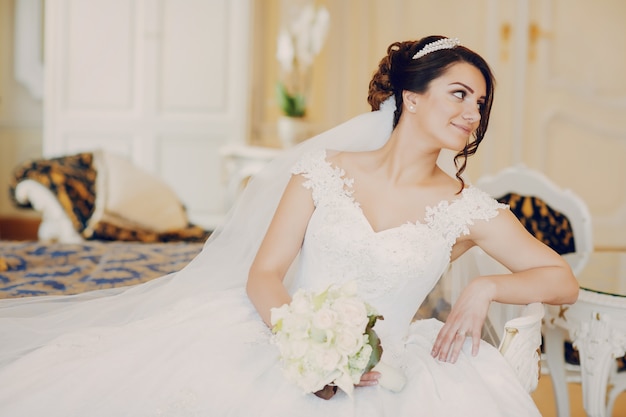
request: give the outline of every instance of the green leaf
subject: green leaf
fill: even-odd
[[[277,83],[276,94],[279,106],[285,115],[292,117],[304,117],[306,110],[306,99],[305,95],[300,93],[290,94],[282,82]]]
[[[366,333],[368,336],[368,343],[372,348],[372,352],[369,359],[368,363],[365,368],[365,372],[369,372],[380,361],[383,351],[382,345],[380,339],[375,331],[371,328],[367,328]]]
[[[374,314],[376,315],[371,315],[370,314],[368,323],[365,330],[373,328],[377,320],[384,320],[384,317],[381,315]]]

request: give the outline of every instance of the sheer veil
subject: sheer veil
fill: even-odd
[[[26,352],[36,349],[59,335],[91,327],[117,326],[157,314],[196,297],[207,297],[212,291],[240,288],[245,284],[249,268],[263,237],[290,176],[291,168],[303,153],[319,149],[332,149],[342,151],[357,151],[378,149],[387,141],[391,132],[395,103],[392,97],[383,104],[380,110],[362,114],[318,135],[283,153],[252,179],[222,225],[208,239],[199,255],[181,271],[132,287],[96,291],[72,296],[35,297],[0,300],[0,366],[5,365]]]

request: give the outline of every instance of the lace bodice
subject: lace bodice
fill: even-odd
[[[496,216],[499,208],[505,207],[477,188],[471,187],[464,190],[460,197],[450,202],[445,200],[427,210],[424,222],[408,223],[378,232],[374,231],[352,194],[353,180],[345,177],[345,172],[339,167],[331,165],[326,159],[326,152],[322,150],[305,155],[292,169],[292,173],[303,175],[306,179],[303,185],[311,191],[315,209],[309,223],[302,248],[299,266],[292,290],[303,287],[321,290],[330,284],[353,279],[357,281],[361,295],[379,310],[385,317],[383,328],[391,333],[388,337],[402,337],[415,312],[442,274],[449,263],[452,246],[460,235],[469,233],[469,229],[475,220],[488,220]]]

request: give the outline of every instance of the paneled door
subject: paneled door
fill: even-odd
[[[541,170],[561,185],[571,189],[587,202],[593,218],[594,243],[597,248],[626,248],[626,23],[626,2],[619,0],[598,0],[593,2],[580,0],[533,0],[528,2],[528,22],[526,29],[528,70],[524,120],[525,129],[522,158],[529,165]]]
[[[126,155],[137,165],[159,176],[172,186],[187,208],[191,221],[208,228],[215,226],[223,216],[225,208],[218,149],[228,143],[244,143],[248,134],[248,124],[250,0],[46,0],[45,35],[44,155],[48,157],[100,148]]]

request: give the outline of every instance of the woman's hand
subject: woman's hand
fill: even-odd
[[[475,278],[464,290],[454,305],[444,325],[440,331],[434,344],[431,355],[441,361],[455,363],[467,336],[472,338],[472,355],[477,356],[480,344],[482,328],[495,290],[494,284],[485,278]]]
[[[378,379],[380,378],[381,374],[378,372],[374,371],[370,371],[363,374],[360,381],[356,386],[358,387],[373,386],[378,384]]]

